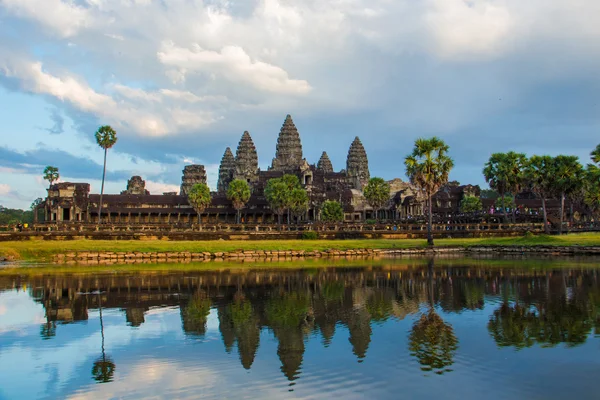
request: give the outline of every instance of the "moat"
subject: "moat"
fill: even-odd
[[[303,268],[195,270],[190,263],[178,271],[110,269],[94,273],[92,269],[60,268],[60,272],[0,269],[0,399],[109,398],[315,398],[403,398],[530,399],[597,398],[597,377],[600,373],[600,271],[598,258],[533,259],[435,259],[373,260],[347,266],[321,268],[307,265]]]

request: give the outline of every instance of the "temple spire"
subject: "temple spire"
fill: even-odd
[[[361,140],[356,136],[349,149],[347,159],[347,175],[352,178],[356,189],[361,189],[369,182],[370,175],[367,155]]]
[[[330,173],[334,172],[332,164],[326,152],[324,151],[321,156],[319,160],[317,165],[317,169],[322,171],[326,173]]]
[[[256,148],[248,131],[245,131],[242,136],[236,151],[234,179],[243,179],[249,182],[255,182],[258,177],[258,158]]]
[[[227,147],[221,161],[219,171],[219,177],[217,187],[217,191],[220,193],[224,193],[227,191],[229,183],[232,181],[235,170],[235,159],[231,149]]]
[[[293,172],[299,168],[302,164],[303,159],[302,152],[302,147],[299,133],[289,113],[286,117],[279,134],[276,149],[276,156],[273,160],[271,168],[272,170],[288,172]]]

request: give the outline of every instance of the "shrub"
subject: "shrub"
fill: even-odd
[[[314,231],[306,231],[302,233],[302,239],[305,240],[317,240],[318,238],[318,233]]]

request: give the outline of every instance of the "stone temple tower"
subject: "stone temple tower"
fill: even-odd
[[[347,159],[347,166],[346,171],[348,176],[353,183],[355,189],[362,190],[367,184],[370,178],[370,175],[367,156],[366,152],[359,138],[356,136],[349,149]]]
[[[288,113],[279,134],[276,149],[276,157],[272,160],[272,165],[270,169],[275,171],[292,172],[292,173],[298,170],[303,163],[302,151],[302,147],[298,130],[295,126],[291,116]]]
[[[233,176],[235,171],[235,159],[231,149],[227,147],[221,161],[219,171],[219,176],[217,186],[217,191],[220,193],[226,193],[230,182],[233,180]]]
[[[180,192],[181,195],[187,195],[188,192],[194,185],[199,183],[206,184],[207,180],[206,173],[205,169],[203,165],[188,165],[184,167]]]
[[[317,169],[326,173],[330,173],[334,172],[332,164],[326,152],[324,151],[321,156],[319,160],[317,165]]]
[[[256,148],[248,131],[245,131],[242,136],[237,148],[235,160],[235,169],[233,179],[243,179],[250,183],[254,183],[258,181],[258,158]]]

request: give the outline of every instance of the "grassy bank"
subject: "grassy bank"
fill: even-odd
[[[359,240],[305,240],[265,241],[109,241],[93,240],[49,241],[35,240],[15,242],[0,242],[0,257],[11,257],[18,260],[41,261],[48,260],[52,255],[77,251],[154,252],[178,252],[182,251],[197,252],[228,252],[240,250],[254,250],[277,251],[289,250],[300,251],[322,251],[330,249],[338,250],[359,249],[369,248],[374,249],[409,248],[426,247],[426,241],[419,239],[403,239],[399,240],[383,239],[361,239]],[[567,246],[581,245],[588,246],[600,246],[600,233],[586,233],[584,234],[572,234],[559,237],[542,235],[534,236],[495,238],[458,239],[436,239],[436,246],[451,246],[464,247],[481,245],[492,246],[523,246],[544,245]]]

